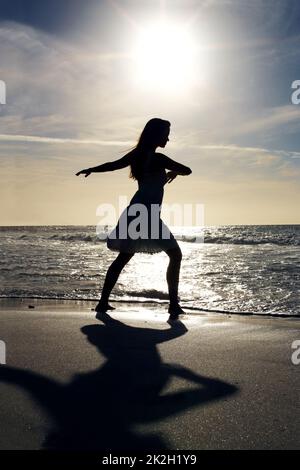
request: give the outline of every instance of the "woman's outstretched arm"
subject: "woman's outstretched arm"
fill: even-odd
[[[170,170],[180,175],[190,175],[193,171],[188,167],[182,164],[175,161],[163,154],[159,154],[160,160],[164,167],[165,168]]]
[[[110,162],[105,163],[95,167],[89,168],[80,171],[75,175],[77,176],[81,174],[85,174],[85,177],[89,176],[91,173],[100,172],[105,172],[112,171],[124,168],[130,165],[132,158],[132,152],[130,152],[118,160],[117,160]]]

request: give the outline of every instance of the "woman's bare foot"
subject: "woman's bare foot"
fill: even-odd
[[[168,309],[168,313],[170,314],[170,318],[171,320],[175,320],[178,319],[179,315],[187,313],[181,308],[182,307],[178,304],[171,305],[171,303]]]
[[[95,308],[96,314],[95,318],[103,321],[107,316],[109,319],[109,315],[105,312],[107,312],[107,310],[114,310],[115,308],[111,306],[108,302],[99,301],[96,307]]]
[[[108,302],[104,302],[100,300],[95,308],[95,311],[98,312],[106,312],[108,310],[115,310],[115,307],[112,307]]]

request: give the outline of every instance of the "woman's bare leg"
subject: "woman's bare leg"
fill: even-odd
[[[96,310],[104,309],[107,310],[109,297],[112,290],[117,281],[120,274],[122,270],[132,257],[133,257],[134,253],[122,253],[122,251],[112,263],[108,269],[105,279],[100,300],[96,308]]]
[[[168,285],[169,296],[170,302],[169,309],[169,313],[177,315],[185,312],[181,308],[179,304],[178,297],[178,290],[180,269],[182,257],[182,253],[179,247],[171,249],[165,251],[169,257],[169,264],[167,270],[166,277]]]

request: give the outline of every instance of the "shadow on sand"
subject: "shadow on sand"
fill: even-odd
[[[95,346],[107,359],[103,366],[91,372],[75,375],[70,383],[66,385],[29,371],[1,366],[0,371],[0,380],[17,385],[31,393],[33,399],[49,413],[55,424],[53,429],[46,438],[43,445],[43,449],[102,449],[161,450],[169,448],[163,438],[157,434],[142,434],[133,428],[136,424],[154,422],[234,393],[238,388],[220,380],[201,376],[186,368],[173,364],[163,364],[156,345],[183,335],[188,331],[181,321],[171,324],[169,329],[159,330],[129,326],[111,317],[107,314],[102,314],[102,324],[84,326],[81,330],[91,344]],[[177,392],[162,394],[172,377],[179,377],[189,382],[189,387]]]

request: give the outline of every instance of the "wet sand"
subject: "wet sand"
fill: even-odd
[[[112,303],[117,309],[98,321],[91,310],[95,303],[82,301],[12,300],[1,299],[0,304],[0,339],[6,344],[6,365],[0,365],[0,449],[125,449],[136,450],[215,449],[299,449],[300,421],[299,391],[300,385],[300,365],[294,365],[291,360],[293,341],[300,339],[299,319],[247,317],[232,315],[187,313],[179,323],[167,324],[166,306]]]

